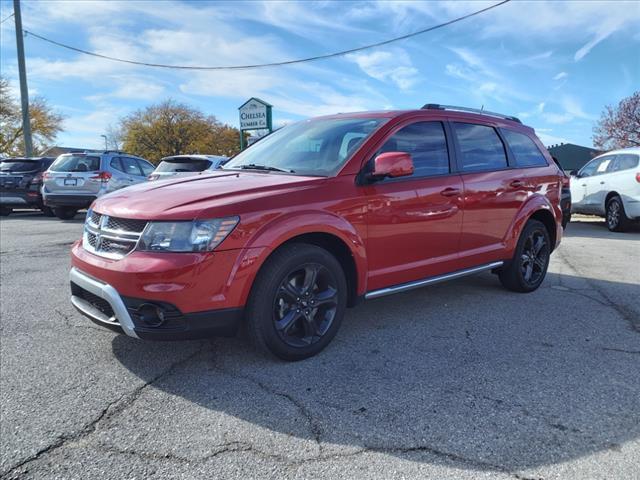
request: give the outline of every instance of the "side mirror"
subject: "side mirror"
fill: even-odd
[[[570,176],[578,177],[578,170],[571,170],[569,173]]]
[[[374,160],[373,170],[370,175],[370,178],[375,179],[382,179],[387,177],[394,178],[413,175],[414,171],[414,167],[410,153],[402,152],[386,152],[378,155]]]

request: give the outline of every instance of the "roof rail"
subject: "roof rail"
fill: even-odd
[[[102,152],[104,153],[102,154],[108,154],[112,153],[121,154],[125,154],[126,152],[119,150],[106,150]]]
[[[467,112],[474,113],[491,116],[508,120],[513,121],[518,123],[522,123],[519,118],[494,112],[488,111],[481,109],[477,109],[457,106],[436,104],[428,103],[423,106],[422,109],[447,110]]]

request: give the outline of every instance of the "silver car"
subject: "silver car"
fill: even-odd
[[[155,180],[164,179],[177,176],[184,176],[193,175],[202,172],[215,170],[228,161],[228,157],[223,156],[205,155],[195,154],[193,155],[177,155],[163,158],[160,163],[149,177],[149,180]]]
[[[55,215],[62,219],[70,219],[74,217],[79,209],[88,208],[95,199],[105,194],[127,186],[133,185],[147,180],[148,175],[152,173],[155,167],[144,159],[118,151],[106,151],[102,153],[70,153],[60,155],[43,175],[43,183],[42,192],[44,204],[52,208]]]

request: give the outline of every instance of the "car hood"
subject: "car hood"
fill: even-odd
[[[325,181],[326,177],[310,177],[246,171],[219,171],[184,177],[173,177],[146,182],[119,190],[99,198],[94,204],[92,208],[103,214],[121,217],[151,220],[194,219],[211,210],[227,207],[232,207],[238,203],[254,199],[311,187]]]

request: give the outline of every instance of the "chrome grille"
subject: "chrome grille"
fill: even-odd
[[[90,211],[85,222],[83,241],[83,248],[88,251],[96,255],[113,259],[118,259],[122,258],[134,250],[143,231],[147,223],[143,220],[128,219],[103,215],[97,212]]]

